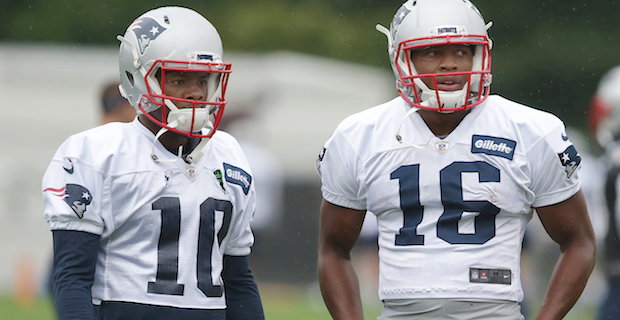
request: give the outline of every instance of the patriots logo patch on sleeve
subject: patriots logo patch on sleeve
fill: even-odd
[[[579,166],[581,162],[581,158],[579,154],[573,145],[571,145],[562,152],[558,154],[561,164],[565,167],[565,171],[567,175],[567,178],[570,178],[575,171],[576,171]]]
[[[89,190],[81,185],[73,184],[67,184],[65,187],[57,189],[53,188],[46,188],[43,192],[51,192],[54,196],[62,198],[69,206],[75,213],[79,219],[82,219],[87,209],[87,206],[91,204],[92,200],[92,196]]]
[[[225,179],[227,182],[241,186],[244,193],[247,195],[249,191],[252,180],[252,177],[246,172],[242,169],[231,165],[226,163],[223,163]]]

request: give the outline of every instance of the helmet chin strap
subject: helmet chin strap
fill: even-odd
[[[177,157],[172,159],[160,159],[154,152],[156,141],[165,133],[170,130],[162,127],[158,132],[155,137],[153,141],[151,153],[151,158],[156,162],[175,162],[182,158],[183,150],[183,145],[179,145]],[[185,157],[185,160],[189,163],[197,163],[201,159],[204,154],[202,150],[211,138],[205,137],[199,142],[190,154]]]
[[[207,137],[204,138],[203,137],[199,143],[190,154],[186,156],[185,160],[190,163],[196,163],[201,159],[204,154],[202,150],[207,143],[211,139]]]
[[[170,130],[166,128],[162,127],[157,133],[155,137],[152,145],[151,158],[156,162],[175,162],[182,158],[183,150],[183,146],[179,145],[177,157],[172,159],[159,159],[159,157],[154,154],[155,144],[158,139],[165,133]],[[197,163],[201,159],[204,154],[202,150],[211,138],[206,137],[201,139],[201,140],[192,151],[192,152],[185,157],[185,161],[189,163]],[[168,124],[169,128],[176,128],[182,126],[181,122],[186,122],[187,118],[182,115]],[[174,111],[178,112],[180,110],[172,102],[166,99],[164,102],[168,107],[170,109],[174,112]]]
[[[400,136],[400,131],[406,119],[412,114],[421,109],[416,107],[412,106],[411,107],[411,108],[406,114],[401,121],[398,128],[396,135],[396,139],[399,143],[408,145],[420,150],[426,148],[430,142],[430,137],[429,140],[423,145],[415,145],[409,142],[403,140],[401,134]],[[422,104],[426,103],[427,102],[423,102]]]
[[[154,140],[153,141],[151,153],[151,157],[156,163],[163,162],[175,162],[179,160],[181,158],[182,154],[183,147],[181,144],[178,149],[178,154],[176,158],[170,159],[161,159],[156,155],[154,153],[155,146],[156,142],[162,135],[168,131],[169,130],[163,127],[162,127],[155,136]]]

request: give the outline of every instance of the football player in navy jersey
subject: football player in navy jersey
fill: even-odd
[[[551,238],[558,243],[561,252],[536,319],[561,319],[579,298],[595,263],[596,242],[577,175],[581,158],[567,136],[563,122],[552,114],[531,108],[490,93],[491,75],[491,44],[487,31],[491,26],[469,0],[408,0],[396,13],[389,30],[379,24],[376,28],[387,36],[389,57],[396,76],[399,97],[351,116],[341,122],[325,145],[317,161],[317,169],[321,178],[323,201],[321,207],[318,266],[320,285],[325,302],[334,319],[363,319],[357,275],[351,263],[351,251],[358,238],[365,214],[375,214],[378,223],[380,267],[379,295],[385,306],[379,319],[524,319],[518,303],[523,299],[520,264],[521,245],[527,224],[535,212]]]
[[[217,130],[226,102],[224,98],[231,65],[223,61],[220,35],[209,21],[193,10],[179,7],[162,7],[144,13],[129,26],[121,41],[119,61],[121,83],[119,90],[139,114],[131,123],[112,122],[71,136],[58,149],[45,173],[42,184],[45,207],[44,215],[53,233],[54,251],[54,295],[59,319],[264,319],[261,301],[248,261],[254,239],[250,227],[256,199],[251,170],[236,140],[228,134]]]

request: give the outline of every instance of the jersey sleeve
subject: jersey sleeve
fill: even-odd
[[[360,159],[355,150],[340,131],[338,129],[327,142],[317,160],[317,171],[320,177],[322,184],[321,190],[323,198],[330,203],[348,208],[359,210],[366,210],[366,201],[363,196],[364,192],[361,184],[357,177],[360,166]]]
[[[567,199],[579,191],[580,187],[580,182],[578,178],[578,172],[581,162],[581,157],[573,145],[568,138],[564,125],[559,119],[555,118],[555,122],[551,123],[552,129],[541,139],[530,148],[527,153],[532,170],[532,179],[530,188],[536,196],[532,206],[539,207],[556,204]]]
[[[95,170],[89,162],[90,156],[88,152],[89,148],[83,143],[84,139],[73,136],[65,141],[56,152],[47,169],[42,180],[42,193],[44,204],[44,216],[51,230],[69,230],[87,232],[98,235],[102,235],[104,228],[104,222],[100,215],[102,175]]]
[[[224,180],[227,185],[226,189],[233,193],[234,199],[233,209],[235,213],[230,224],[228,240],[224,247],[224,254],[232,256],[242,256],[249,255],[254,241],[254,237],[250,225],[256,209],[256,192],[252,172],[240,147],[232,137],[227,146],[229,152],[234,154],[234,162],[236,165],[225,163],[223,169]]]
[[[249,194],[250,196],[246,205],[239,213],[235,221],[231,222],[230,240],[225,248],[224,254],[235,256],[242,256],[249,255],[251,251],[251,248],[254,242],[254,237],[250,227],[250,223],[253,217],[256,205],[254,189],[253,191],[253,187]]]

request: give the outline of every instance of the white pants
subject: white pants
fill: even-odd
[[[376,320],[407,320],[411,319],[456,320],[523,320],[526,318],[521,314],[520,306],[517,302],[502,300],[462,299],[418,299],[416,300],[385,300],[383,309],[381,314]]]

